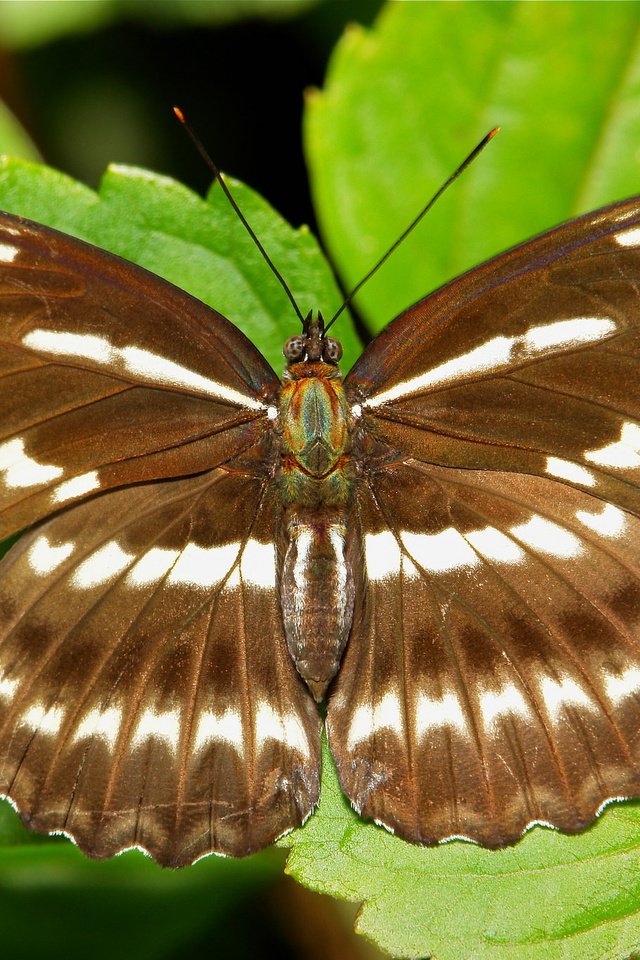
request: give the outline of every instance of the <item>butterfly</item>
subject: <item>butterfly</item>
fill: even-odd
[[[0,214],[0,535],[31,527],[0,564],[0,790],[35,830],[66,833],[92,858],[140,846],[162,864],[184,865],[210,852],[239,856],[258,850],[307,819],[319,800],[321,720],[318,704],[326,699],[326,728],[342,789],[356,810],[413,843],[428,844],[460,836],[492,848],[512,843],[534,822],[578,832],[612,799],[640,794],[640,197],[574,219],[475,268],[404,311],[368,347],[343,380],[339,347],[315,312],[285,344],[286,370],[281,381],[251,342],[222,315],[149,272],[68,236],[9,214]]]

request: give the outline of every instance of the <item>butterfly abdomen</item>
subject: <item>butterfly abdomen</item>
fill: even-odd
[[[349,528],[347,513],[338,509],[319,511],[306,508],[292,508],[284,513],[283,533],[286,543],[280,583],[280,598],[288,647],[297,669],[318,702],[323,698],[330,682],[336,674],[352,623],[354,602],[354,584],[352,571],[347,559]]]
[[[349,518],[353,487],[352,472],[348,459],[350,443],[347,401],[337,368],[321,363],[302,363],[290,368],[290,378],[283,384],[280,408],[282,428],[280,479],[284,506],[280,530],[283,547],[283,560],[280,578],[280,597],[288,646],[297,668],[316,700],[321,700],[338,669],[351,626],[354,601],[353,573],[347,559],[347,550],[351,532]]]

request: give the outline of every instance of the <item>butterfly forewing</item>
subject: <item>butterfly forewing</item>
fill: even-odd
[[[448,466],[510,471],[556,477],[632,511],[640,512],[640,396],[638,390],[640,279],[640,201],[636,198],[565,224],[486,263],[412,307],[387,327],[346,378],[354,400],[360,404],[365,425],[379,438],[405,455]]]
[[[135,487],[98,497],[33,530],[8,558],[0,585],[0,613],[4,625],[0,653],[0,786],[37,829],[66,831],[92,856],[107,856],[136,844],[162,862],[180,866],[212,851],[241,856],[260,848],[305,819],[317,801],[320,719],[286,652],[277,597],[273,539],[274,505],[262,479],[217,470],[198,477]]]
[[[5,535],[84,496],[129,482],[184,475],[211,468],[253,445],[264,433],[279,381],[253,345],[227,319],[152,274],[53,230],[2,213],[0,217],[0,465],[0,535]]]

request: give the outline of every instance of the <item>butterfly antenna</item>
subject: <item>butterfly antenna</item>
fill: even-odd
[[[287,283],[273,262],[244,215],[225,182],[220,171],[208,153],[203,144],[187,120],[179,107],[173,106],[173,112],[185,129],[194,145],[213,174],[214,178],[220,185],[231,206],[255,244],[269,267],[280,283],[302,325],[304,325],[304,317]]]
[[[439,198],[456,179],[460,176],[498,132],[500,128],[496,127],[483,138],[440,187],[400,236],[375,264],[372,268],[356,285],[351,291],[341,306],[324,328],[325,332],[329,329],[342,313],[350,304],[358,292],[363,286],[379,269],[397,248],[414,229]]]

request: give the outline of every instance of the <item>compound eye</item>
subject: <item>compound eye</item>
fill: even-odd
[[[283,353],[287,361],[297,361],[303,359],[305,352],[305,338],[301,335],[294,335],[285,342],[283,349]]]
[[[343,354],[343,349],[341,343],[337,340],[331,337],[326,337],[324,341],[323,352],[323,358],[326,362],[335,363],[339,362]]]

